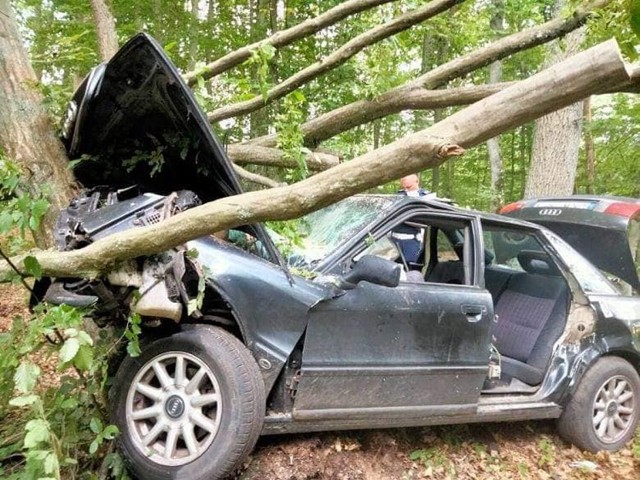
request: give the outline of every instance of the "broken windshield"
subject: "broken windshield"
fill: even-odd
[[[383,212],[402,197],[394,196],[369,195],[351,197],[312,213],[302,218],[299,225],[299,232],[301,239],[300,246],[289,255],[288,262],[291,266],[311,268],[337,248],[352,238],[367,226],[382,216]]]

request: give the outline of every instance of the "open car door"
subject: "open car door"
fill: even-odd
[[[464,284],[429,283],[424,281],[402,281],[398,287],[392,288],[363,282],[343,295],[319,304],[311,310],[304,346],[293,415],[297,419],[319,420],[327,418],[388,418],[433,415],[450,415],[475,412],[483,383],[487,375],[491,341],[490,334],[493,312],[492,296],[483,288],[482,271],[482,238],[479,221],[476,217],[424,211],[410,214],[404,220],[428,229],[437,224],[461,232],[465,245],[458,245],[461,256],[460,267],[466,271]],[[371,237],[382,242],[399,222],[395,221],[364,235],[361,242],[346,254],[342,262],[350,263],[362,253],[371,251]]]

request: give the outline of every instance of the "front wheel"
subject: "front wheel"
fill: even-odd
[[[594,452],[602,450],[614,451],[623,447],[634,435],[640,416],[640,378],[633,366],[622,358],[614,357],[602,357],[585,373],[558,422],[559,432],[564,438],[582,449]]]
[[[127,357],[121,365],[115,378],[111,394],[112,420],[120,429],[119,446],[132,472],[139,478],[154,480],[179,478],[200,479],[220,479],[228,475],[253,448],[262,428],[265,411],[265,398],[264,385],[254,359],[241,342],[223,330],[207,326],[201,326],[156,341],[148,345],[138,358]]]

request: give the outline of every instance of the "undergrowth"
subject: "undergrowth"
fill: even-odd
[[[125,332],[104,329],[93,335],[88,334],[88,312],[65,305],[51,306],[40,303],[29,318],[14,317],[10,330],[0,334],[0,479],[37,480],[88,478],[128,478],[121,459],[116,452],[112,441],[118,434],[117,428],[109,423],[106,394],[109,362],[126,339],[130,355],[139,352],[137,344],[138,325],[133,318]],[[0,251],[3,257],[17,253],[29,231],[37,228],[48,207],[43,197],[33,198],[20,193],[23,189],[19,188],[20,171],[0,153],[0,235],[20,238],[7,244],[8,252]],[[37,279],[40,275],[40,266],[34,257],[26,257],[24,268]],[[30,285],[16,272],[15,281],[30,290]],[[55,365],[55,374],[49,379],[46,372]]]

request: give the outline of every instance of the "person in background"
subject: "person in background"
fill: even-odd
[[[422,197],[435,198],[435,194],[431,193],[420,187],[419,180],[419,176],[416,174],[410,174],[400,179],[401,190],[398,193],[398,194],[410,196]]]
[[[400,249],[407,264],[418,263],[418,259],[422,244],[422,230],[418,228],[403,224],[394,228],[391,236]],[[415,197],[437,198],[435,194],[420,188],[419,177],[416,173],[400,178],[401,189],[397,194]]]

